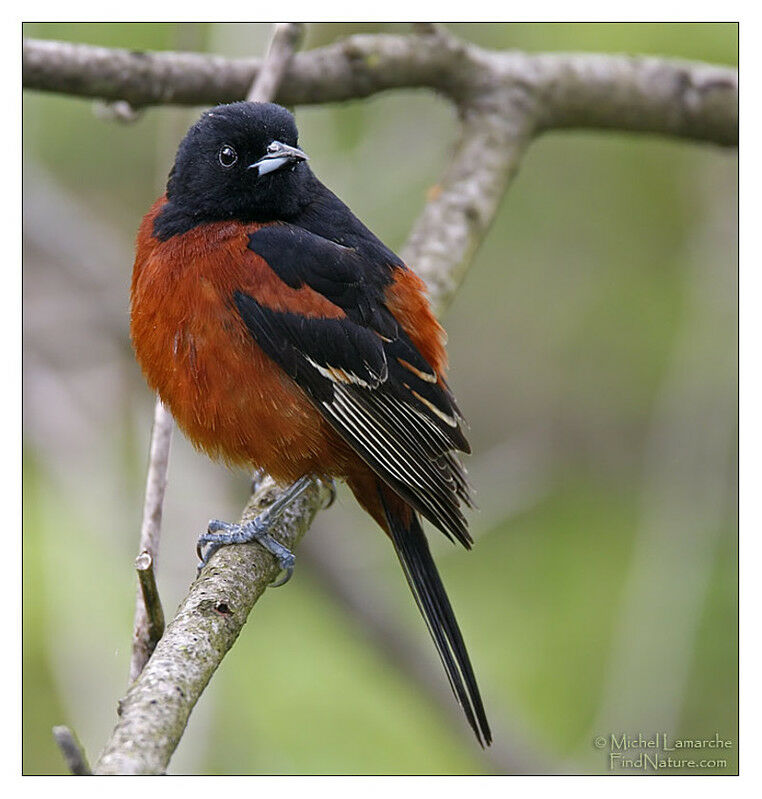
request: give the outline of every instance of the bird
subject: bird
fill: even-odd
[[[213,519],[197,545],[202,567],[221,545],[257,541],[271,551],[289,577],[295,556],[268,534],[275,518],[314,480],[344,480],[357,500],[389,537],[439,655],[453,691],[480,746],[488,746],[493,738],[465,643],[423,531],[422,518],[468,549],[472,542],[463,508],[473,507],[472,492],[458,453],[470,453],[464,419],[446,380],[445,332],[431,311],[424,282],[315,176],[301,148],[293,114],[278,104],[243,101],[220,105],[204,112],[181,141],[162,196],[150,207],[138,230],[130,296],[130,333],[134,351],[145,377],[191,442],[206,454],[229,465],[268,472],[283,490],[273,506],[252,522],[240,526]]]

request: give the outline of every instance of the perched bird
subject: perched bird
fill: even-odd
[[[354,216],[350,209],[318,180],[298,146],[295,120],[287,110],[275,104],[242,102],[215,107],[201,116],[180,144],[164,195],[156,201],[140,225],[131,291],[131,338],[146,378],[190,440],[209,455],[235,465],[266,470],[278,482],[289,486],[271,509],[254,522],[241,526],[214,521],[198,543],[203,565],[220,545],[257,540],[271,551],[290,574],[294,555],[267,534],[276,512],[298,495],[312,478],[344,479],[361,505],[389,535],[440,656],[454,692],[480,744],[489,745],[491,733],[465,644],[431,555],[418,514],[469,549],[472,542],[461,507],[471,503],[468,484],[455,451],[469,452],[459,409],[445,379],[445,334],[430,310],[423,282]]]

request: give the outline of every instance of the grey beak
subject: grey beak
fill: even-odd
[[[259,177],[278,170],[287,166],[308,160],[308,156],[301,150],[297,148],[278,141],[274,141],[269,145],[267,153],[260,159],[246,168],[251,169],[256,168]]]

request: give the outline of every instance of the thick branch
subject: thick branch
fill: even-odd
[[[220,550],[194,583],[138,679],[131,687],[119,707],[120,718],[107,746],[94,768],[95,774],[163,774],[184,730],[191,711],[223,657],[235,642],[254,604],[280,571],[275,558],[261,547],[254,545],[224,547]],[[328,488],[317,482],[292,505],[285,510],[279,524],[278,539],[293,550],[310,525],[316,511],[328,498]],[[255,518],[276,496],[277,488],[272,478],[264,477],[244,510],[242,522]]]
[[[432,304],[439,313],[450,303],[493,219],[509,182],[517,172],[520,160],[530,140],[533,116],[527,112],[525,94],[520,90],[508,90],[487,102],[471,105],[465,112],[458,143],[449,166],[441,181],[430,192],[431,197],[414,227],[401,255],[426,282]]]
[[[728,145],[738,142],[738,77],[733,68],[670,59],[589,54],[539,54],[490,52],[438,32],[413,36],[374,35],[354,36],[335,44],[296,55],[287,68],[276,101],[288,105],[324,103],[365,97],[385,90],[405,88],[429,88],[447,95],[459,105],[479,94],[520,86],[538,102],[536,123],[542,130],[571,127],[610,128],[667,134]],[[29,39],[23,45],[23,83],[25,88],[129,102],[134,107],[157,104],[207,105],[243,99],[261,69],[261,59],[232,59],[190,53],[129,51],[62,42]]]
[[[236,59],[182,52],[140,52],[55,41],[27,39],[23,47],[23,83],[25,88],[107,99],[125,99],[135,106],[161,104],[206,105],[243,99],[260,72],[262,58]],[[352,36],[339,43],[296,55],[286,71],[276,99],[283,104],[324,103],[363,97],[388,89],[426,86],[444,88],[447,84],[458,85],[457,70],[436,36],[384,36]]]
[[[736,70],[725,67],[649,57],[617,56],[590,54],[558,54],[533,56],[534,65],[541,77],[542,99],[537,123],[540,130],[579,127],[662,133],[689,139],[703,140],[723,145],[738,145],[738,76]]]

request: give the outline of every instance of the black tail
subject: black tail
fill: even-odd
[[[487,746],[492,742],[492,737],[477,684],[462,636],[449,601],[430,552],[428,544],[416,512],[410,508],[410,521],[407,525],[391,511],[380,488],[379,492],[391,533],[392,540],[413,594],[441,658],[453,691],[481,746]]]

